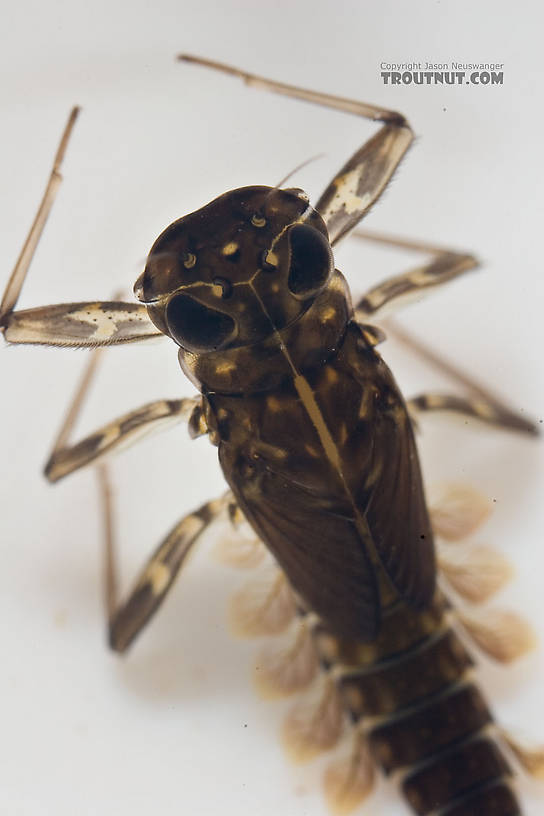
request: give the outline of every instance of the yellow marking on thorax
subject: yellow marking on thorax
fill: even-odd
[[[280,400],[276,396],[272,395],[268,395],[266,399],[267,408],[272,412],[279,412],[282,408],[282,404]]]
[[[364,388],[362,397],[360,403],[358,415],[358,419],[366,420],[371,415],[376,395],[375,389],[371,386],[369,386]]]
[[[305,444],[305,449],[312,457],[317,458],[321,455],[318,449],[309,444]]]
[[[342,474],[342,463],[336,446],[329,429],[326,424],[313,392],[306,379],[300,374],[294,375],[294,385],[311,420],[315,427],[327,457],[331,463],[340,474]]]
[[[217,364],[215,369],[217,374],[226,374],[230,373],[236,369],[236,364],[232,362],[227,360]]]

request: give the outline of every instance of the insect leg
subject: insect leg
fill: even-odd
[[[454,395],[432,394],[421,394],[410,400],[408,406],[413,417],[424,412],[435,411],[453,412],[483,421],[504,429],[518,431],[535,435],[540,433],[537,425],[532,421],[522,416],[486,389],[482,387],[466,374],[432,350],[428,345],[422,343],[395,323],[388,321],[386,328],[388,332],[399,339],[405,347],[409,348],[433,366],[459,383],[472,394],[472,398],[465,398]]]
[[[427,290],[431,290],[446,283],[471,270],[477,268],[478,262],[471,254],[437,247],[427,244],[390,237],[376,233],[358,230],[353,235],[378,243],[401,248],[430,253],[434,256],[431,261],[399,275],[388,278],[365,293],[355,306],[356,320],[381,319],[387,312],[395,310],[414,297],[420,297]]]
[[[461,398],[454,395],[418,395],[412,402],[411,407],[416,413],[424,411],[452,411],[470,416],[510,430],[515,430],[538,435],[539,430],[536,424],[518,413],[451,363],[431,349],[429,345],[420,341],[396,323],[388,321],[386,326],[387,332],[400,340],[405,347],[411,350],[442,373],[450,377],[461,385],[471,394],[472,398]]]
[[[496,401],[492,402],[478,398],[470,399],[449,394],[429,393],[424,393],[409,399],[407,404],[411,417],[416,420],[422,413],[441,412],[460,415],[468,419],[475,419],[503,429],[538,435],[538,430],[535,424],[507,408],[503,404]]]
[[[107,346],[137,342],[150,339],[164,337],[149,319],[145,305],[118,301],[100,301],[50,305],[7,313],[1,318],[0,327],[7,342],[14,344],[29,344],[76,348]]]
[[[96,349],[91,357],[62,425],[45,468],[45,475],[52,483],[57,481],[70,473],[138,440],[150,432],[189,420],[193,437],[205,432],[201,425],[202,420],[199,411],[201,401],[199,397],[170,400],[160,400],[147,404],[112,421],[75,444],[69,445],[68,440],[76,421],[86,394],[93,379],[102,349]]]
[[[317,211],[322,215],[328,228],[330,241],[333,245],[353,228],[380,196],[413,140],[413,133],[404,116],[397,112],[354,100],[280,83],[218,62],[183,54],[177,57],[183,61],[197,64],[235,76],[243,80],[246,84],[276,93],[383,123],[382,128],[354,154],[342,168],[323,193],[316,205]]]
[[[71,112],[60,141],[43,197],[32,225],[4,292],[0,306],[0,328],[8,342],[22,344],[38,344],[76,347],[108,345],[138,341],[161,335],[148,317],[146,308],[142,304],[124,303],[120,301],[63,304],[41,307],[14,312],[33,257],[62,180],[60,169],[79,110],[76,106]]]
[[[125,651],[161,605],[197,539],[232,499],[230,492],[218,499],[206,503],[185,517],[172,528],[148,561],[125,601],[119,602],[117,595],[117,569],[114,546],[112,497],[106,465],[97,467],[100,491],[104,514],[105,548],[105,598],[109,632],[109,643],[112,649],[121,653]]]
[[[0,325],[3,324],[4,317],[12,312],[17,302],[31,262],[62,180],[60,169],[74,125],[80,110],[78,107],[74,107],[71,111],[56,152],[52,168],[43,197],[32,225],[3,295],[0,307]]]
[[[471,254],[448,249],[427,243],[405,239],[357,229],[354,235],[363,239],[389,246],[429,253],[434,256],[430,262],[400,275],[389,278],[368,291],[355,305],[355,319],[363,324],[363,329],[368,332],[367,320],[381,319],[387,311],[397,307],[411,297],[420,295],[427,290],[431,290],[477,267],[479,263]],[[436,368],[456,381],[471,393],[472,398],[431,393],[418,395],[407,403],[413,419],[424,412],[439,411],[459,414],[486,422],[502,428],[529,433],[536,435],[539,431],[533,422],[520,415],[457,368],[392,320],[388,319],[383,325],[387,333],[396,337],[403,344]],[[382,337],[378,336],[375,342],[381,342]]]

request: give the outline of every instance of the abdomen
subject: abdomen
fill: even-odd
[[[367,734],[372,757],[387,775],[398,774],[402,791],[413,811],[420,816],[514,816],[521,813],[519,805],[509,785],[510,767],[492,733],[492,717],[485,700],[471,677],[472,657],[447,621],[447,603],[438,592],[430,609],[423,613],[414,613],[401,602],[388,618],[384,619],[380,635],[373,644],[360,644],[341,641],[319,624],[316,630],[316,643],[321,659],[335,670],[343,700],[354,722],[365,719],[369,724]]]

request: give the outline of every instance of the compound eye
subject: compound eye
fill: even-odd
[[[236,325],[233,319],[228,315],[205,306],[187,295],[180,294],[173,297],[166,308],[166,320],[169,332],[174,340],[186,350],[197,353],[214,351],[222,347],[236,335]]]
[[[288,233],[290,252],[290,264],[288,282],[288,287],[295,298],[302,300],[314,296],[326,286],[334,269],[334,262],[331,247],[326,237],[315,228],[306,224],[297,224],[290,228]]]

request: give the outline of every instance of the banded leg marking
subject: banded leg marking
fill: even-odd
[[[42,345],[66,348],[92,348],[131,343],[164,337],[149,319],[145,305],[120,301],[97,301],[50,305],[12,312],[3,317],[1,327],[6,341],[13,344]]]
[[[355,319],[363,324],[363,328],[368,334],[368,320],[383,317],[386,312],[400,305],[409,298],[453,280],[466,272],[477,268],[479,262],[469,253],[456,251],[425,242],[411,240],[364,230],[356,230],[354,236],[382,245],[429,253],[434,256],[430,262],[400,275],[389,278],[366,293],[355,306]],[[406,347],[468,390],[472,397],[436,394],[421,394],[409,401],[408,407],[414,419],[423,412],[440,411],[461,414],[509,430],[538,435],[539,431],[536,424],[522,416],[435,352],[391,319],[387,319],[383,325],[387,333],[397,338]],[[378,333],[375,342],[381,342],[382,338]],[[372,332],[367,339],[372,340]]]
[[[49,481],[55,482],[80,468],[92,463],[135,442],[153,431],[165,428],[185,421],[189,422],[192,429],[192,436],[197,436],[205,430],[196,431],[193,419],[197,416],[201,427],[200,397],[169,400],[160,400],[149,403],[112,421],[73,445],[69,445],[68,441],[97,368],[102,350],[97,348],[92,354],[54,444],[52,453],[45,467],[45,474]]]
[[[441,412],[460,415],[469,419],[475,419],[502,429],[538,435],[538,428],[530,421],[510,410],[500,403],[476,398],[470,399],[447,394],[429,393],[423,393],[409,400],[407,404],[411,416],[416,420],[422,413]]]
[[[444,395],[419,395],[411,401],[411,406],[416,412],[435,410],[453,411],[474,417],[505,429],[518,431],[536,436],[540,433],[538,426],[532,421],[522,416],[487,390],[483,388],[464,372],[431,349],[428,345],[417,339],[403,328],[389,320],[386,327],[388,333],[396,337],[401,343],[443,374],[445,374],[465,388],[472,396],[468,398]]]
[[[206,503],[186,516],[172,528],[148,561],[125,602],[119,602],[117,591],[118,583],[113,528],[113,512],[111,490],[106,468],[103,464],[97,470],[104,517],[105,541],[105,598],[109,633],[109,643],[112,649],[120,653],[126,650],[155,613],[166,597],[195,543],[208,526],[233,500],[230,492],[220,498]]]
[[[354,235],[377,242],[422,251],[429,251],[435,253],[435,257],[429,262],[399,275],[387,279],[370,290],[359,300],[355,307],[355,319],[365,322],[371,319],[382,319],[384,315],[425,292],[436,288],[478,267],[478,262],[471,254],[446,250],[435,252],[435,247],[414,242],[403,241],[368,232],[357,231]]]
[[[351,157],[328,186],[316,204],[316,210],[322,215],[328,228],[331,244],[335,244],[356,225],[380,196],[413,140],[413,134],[404,116],[398,112],[357,101],[281,83],[208,59],[182,54],[177,59],[210,68],[242,79],[246,84],[265,90],[383,123],[382,128]]]

